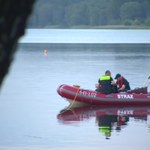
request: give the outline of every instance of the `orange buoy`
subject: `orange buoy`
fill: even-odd
[[[44,51],[44,56],[48,56],[48,50],[46,48]]]

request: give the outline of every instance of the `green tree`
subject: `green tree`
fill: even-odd
[[[104,0],[92,0],[94,1],[89,1],[88,5],[89,7],[90,12],[89,15],[90,21],[90,25],[96,25],[94,26],[101,25],[106,25],[108,20],[107,11],[107,9],[108,1]]]
[[[43,5],[40,7],[39,6],[38,15],[38,20],[37,25],[40,27],[48,25],[53,23],[52,12],[53,14],[53,6],[51,5],[45,5],[47,4]]]
[[[89,14],[87,6],[83,3],[84,4],[77,5],[79,4],[75,4],[72,6],[68,7],[67,12],[65,17],[66,19],[66,21],[69,26],[72,25],[70,26],[79,25],[87,25],[89,21],[88,16],[88,12]]]
[[[150,26],[150,18],[147,18],[145,21],[145,25],[148,26]]]
[[[35,27],[43,27],[56,26],[61,27],[59,26],[65,27],[63,26],[70,27],[84,25],[94,26],[103,25],[119,25],[123,24],[134,25],[140,25],[146,23],[148,18],[150,18],[150,11],[149,7],[150,5],[150,1],[148,0],[37,0],[37,3],[34,10],[34,14],[30,20],[30,26]]]
[[[93,7],[89,7],[89,25],[93,25],[91,26],[95,25],[99,25],[99,13],[100,15],[99,8],[95,6]]]
[[[146,18],[149,18],[150,16],[150,1],[148,0],[144,0],[146,1],[143,1],[142,5],[143,9],[143,13],[144,13]]]
[[[136,19],[140,19],[143,18],[143,10],[141,4],[138,2],[129,2],[125,3],[121,6],[120,11],[120,15],[121,19],[124,19],[122,20],[127,19],[132,20]]]

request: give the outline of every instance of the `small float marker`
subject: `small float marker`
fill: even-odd
[[[44,51],[44,56],[48,56],[48,50],[46,48]]]

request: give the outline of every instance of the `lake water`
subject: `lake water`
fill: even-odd
[[[111,70],[113,78],[118,71],[129,80],[132,88],[143,86],[143,84],[150,72],[149,66],[150,62],[150,44],[77,44],[59,44],[49,42],[51,43],[23,43],[19,45],[16,56],[9,73],[6,78],[1,91],[0,100],[0,116],[1,120],[0,129],[0,149],[9,150],[20,150],[24,149],[29,150],[72,150],[76,149],[81,150],[97,150],[101,149],[106,150],[114,150],[119,149],[126,150],[130,150],[134,148],[138,150],[147,150],[150,145],[150,107],[140,108],[112,108],[94,107],[81,108],[70,110],[66,110],[62,112],[62,110],[68,106],[68,102],[57,94],[57,89],[59,85],[64,84],[74,85],[75,84],[79,85],[83,88],[91,89],[95,90],[95,84],[101,74],[102,76],[107,69]],[[100,130],[100,124],[102,120],[111,121],[111,131],[109,132]],[[44,49],[48,49],[48,53],[44,54]]]

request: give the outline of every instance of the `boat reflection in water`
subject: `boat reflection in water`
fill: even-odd
[[[96,118],[96,123],[98,126],[100,132],[108,139],[112,136],[111,135],[112,130],[121,131],[122,128],[128,125],[129,120],[131,117],[135,119],[140,120],[147,121],[147,119],[150,114],[150,107],[116,107],[98,106],[85,106],[83,107],[75,108],[71,108],[69,107],[60,111],[60,112],[57,117],[59,121],[60,122],[64,124],[72,123],[86,120],[91,118],[94,117]]]

